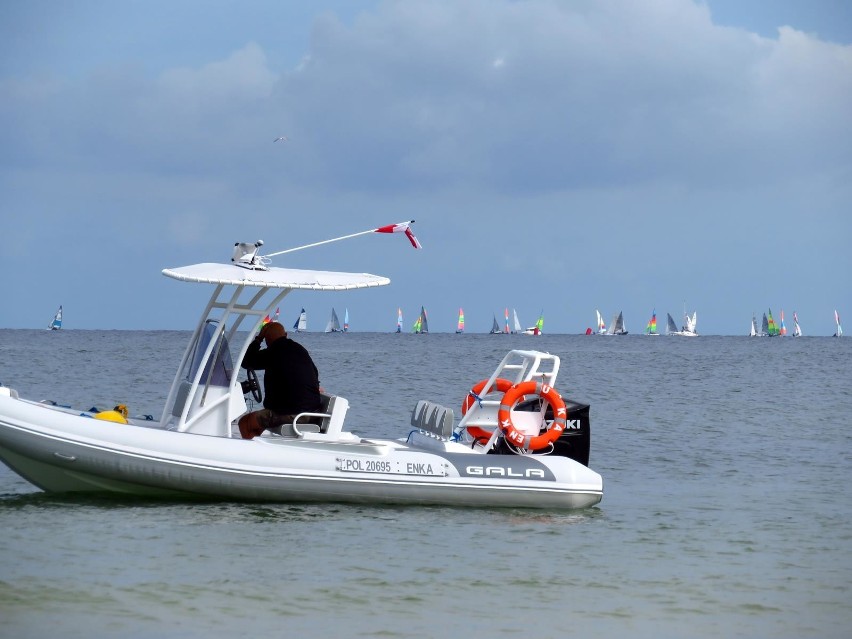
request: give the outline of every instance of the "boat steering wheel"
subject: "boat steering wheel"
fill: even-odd
[[[241,383],[242,390],[244,394],[251,393],[252,398],[258,403],[262,402],[263,397],[256,371],[252,369],[246,369],[247,380]]]

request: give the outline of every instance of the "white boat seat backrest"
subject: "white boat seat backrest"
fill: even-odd
[[[348,401],[343,397],[321,394],[321,413],[302,413],[296,416],[293,424],[282,426],[282,434],[286,436],[300,436],[304,433],[321,433],[332,438],[338,437],[341,433],[344,420],[349,407]],[[320,417],[320,424],[315,424],[304,420],[309,417]]]

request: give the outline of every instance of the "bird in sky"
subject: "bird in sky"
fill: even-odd
[[[283,142],[287,142],[288,140],[289,139],[285,136],[281,136],[274,139],[273,142],[279,142],[279,141]]]

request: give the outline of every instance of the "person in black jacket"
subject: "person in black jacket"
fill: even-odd
[[[264,325],[247,350],[241,365],[244,369],[264,370],[264,408],[247,414],[239,419],[240,435],[246,440],[262,434],[264,430],[278,427],[284,424],[292,423],[296,415],[303,412],[321,412],[321,402],[318,370],[308,352],[302,345],[289,339],[285,328],[279,322],[270,322]],[[266,349],[259,348],[265,339]]]

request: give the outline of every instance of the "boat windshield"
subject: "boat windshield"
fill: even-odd
[[[232,358],[227,338],[221,332],[218,344],[214,346],[211,356],[207,361],[200,383],[204,385],[209,380],[210,386],[229,386],[233,369]],[[208,319],[196,344],[190,367],[185,378],[190,381],[194,378],[201,364],[205,353],[211,341],[218,331],[218,321]]]

